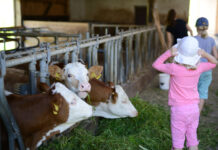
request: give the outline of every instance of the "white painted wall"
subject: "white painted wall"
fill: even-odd
[[[189,24],[193,31],[194,35],[198,34],[197,33],[195,25],[196,21],[199,17],[205,17],[207,18],[209,22],[209,26],[208,33],[211,35],[215,34],[216,24],[216,20],[217,4],[217,0],[190,0],[189,18]]]

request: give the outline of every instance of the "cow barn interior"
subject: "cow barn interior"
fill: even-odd
[[[103,102],[105,106],[111,104],[117,105],[120,95],[125,95],[127,99],[134,97],[145,90],[151,82],[159,73],[152,68],[153,61],[168,48],[167,43],[166,24],[167,14],[170,9],[175,9],[178,18],[182,19],[189,25],[193,32],[193,35],[197,35],[195,24],[198,17],[205,17],[210,21],[210,26],[208,32],[217,42],[218,24],[218,0],[119,0],[0,0],[0,91],[1,98],[0,113],[1,118],[0,125],[0,132],[6,131],[4,136],[0,134],[0,149],[5,146],[11,150],[28,148],[32,149],[41,148],[47,144],[45,139],[54,139],[63,134],[69,133],[73,129],[82,124],[87,130],[97,130],[98,123],[93,123],[93,121],[98,122],[100,117],[107,118],[114,118],[135,117],[139,114],[132,104],[124,109],[133,110],[134,114],[119,114],[111,109],[109,115],[102,111],[107,108],[101,108],[100,106]],[[87,89],[91,90],[87,98],[85,94],[86,102],[96,108],[94,109],[95,119],[80,119],[65,130],[60,132],[61,127],[53,131],[46,130],[33,137],[24,137],[17,120],[17,115],[15,115],[10,102],[7,102],[11,93],[18,94],[25,99],[27,95],[34,96],[40,94],[60,92],[53,89],[62,87],[62,84],[70,89],[68,92],[75,93],[82,99]],[[81,63],[87,68],[84,72],[78,68],[76,75],[68,73],[73,71],[67,68],[67,64],[77,62]],[[96,91],[92,91],[92,88],[101,91],[101,98],[92,103],[89,100],[90,96],[97,97]],[[92,84],[80,83],[80,79],[87,76],[83,74],[89,72],[89,81],[93,81]],[[1,141],[7,133],[10,138],[7,144],[1,146]],[[72,81],[78,88],[76,92],[71,89],[75,89],[68,78],[73,78],[77,81]],[[52,108],[54,114],[58,112],[60,107],[55,104]],[[52,83],[61,81],[61,86]],[[112,94],[105,99],[105,93]],[[80,88],[85,91],[77,92]],[[66,106],[69,100],[65,99]],[[94,66],[99,68],[89,69]]]

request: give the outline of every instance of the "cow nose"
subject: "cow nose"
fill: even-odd
[[[91,88],[91,85],[88,83],[82,83],[80,86],[80,91],[85,91],[90,92]]]
[[[132,118],[133,117],[139,116],[138,115],[138,111],[133,111],[132,115],[133,114]]]
[[[138,112],[136,110],[135,115],[136,116],[138,116]]]

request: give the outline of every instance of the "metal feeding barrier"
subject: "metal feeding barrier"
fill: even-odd
[[[2,68],[13,67],[23,64],[29,64],[29,74],[30,94],[35,94],[37,91],[37,73],[39,76],[41,82],[46,82],[49,84],[48,76],[49,77],[48,67],[50,62],[55,59],[57,60],[57,56],[63,55],[64,64],[71,62],[75,62],[81,59],[85,61],[89,67],[95,65],[104,65],[104,73],[103,80],[107,82],[108,81],[114,82],[114,84],[121,84],[126,82],[145,68],[146,64],[152,61],[159,55],[161,47],[155,27],[142,27],[140,28],[132,29],[125,31],[120,31],[117,27],[116,36],[111,36],[106,28],[104,36],[92,35],[92,36],[87,32],[85,39],[81,37],[66,43],[51,45],[49,43],[43,44],[38,48],[31,49],[27,51],[18,52],[11,54],[7,54],[5,58],[1,57],[2,64],[1,65],[2,70],[1,75],[1,85],[3,85],[0,89],[1,97],[1,102],[5,102],[4,90],[3,78],[5,74],[5,69]],[[5,111],[9,110],[8,106],[1,105],[4,109],[0,108],[0,109],[4,116]],[[40,67],[39,71],[36,70],[37,61],[39,61]],[[20,147],[22,150],[22,142],[21,138],[19,138]],[[6,124],[11,124],[12,123],[6,120]],[[7,59],[4,63],[3,59]],[[21,134],[13,134],[18,136]],[[8,117],[13,119],[13,116]],[[164,30],[163,26],[162,28],[163,32]]]
[[[12,41],[16,42],[16,48],[6,51],[6,53],[13,53],[17,51],[27,50],[30,49],[39,47],[41,43],[39,37],[48,37],[53,38],[53,40],[52,44],[58,44],[61,42],[68,42],[69,40],[69,38],[80,38],[80,34],[69,34],[56,32],[50,31],[46,28],[34,28],[16,27],[10,27],[8,28],[0,28],[0,38],[4,39],[2,40],[0,40],[0,43],[4,43],[4,45],[8,42]],[[36,39],[37,42],[38,43],[33,46],[25,46],[25,40],[28,38],[32,38]],[[60,41],[59,38],[65,38],[66,40],[64,41]]]
[[[1,52],[0,53],[0,116],[4,125],[6,129],[8,134],[9,144],[9,150],[14,150],[15,148],[15,142],[17,141],[19,148],[19,149],[23,150],[25,149],[22,138],[21,134],[11,111],[6,99],[4,91],[4,77],[6,73],[5,56],[4,51],[3,51]],[[0,145],[0,149],[2,149],[1,146],[1,142]]]

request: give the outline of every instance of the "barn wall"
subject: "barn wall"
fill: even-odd
[[[163,25],[166,19],[167,14],[170,9],[175,9],[177,13],[177,15],[178,17],[186,20],[187,21],[188,21],[189,11],[189,6],[190,0],[156,0],[155,6],[158,10],[160,14],[160,20]]]
[[[172,8],[176,9],[178,16],[182,18],[187,20],[188,16],[189,8],[189,0],[135,0],[103,0],[105,1],[99,0],[70,0],[69,4],[70,4],[69,8],[70,12],[70,20],[73,21],[84,21],[97,22],[108,23],[129,24],[134,24],[135,20],[135,12],[134,7],[137,6],[147,6],[148,10],[149,8],[149,1],[152,2],[154,1],[154,5],[158,10],[160,14],[161,23],[163,24],[167,14],[168,10]]]
[[[81,1],[75,0],[70,0],[70,18],[72,21],[76,20],[76,21],[81,19],[85,21],[96,22],[109,23],[130,24],[134,24],[134,6],[148,6],[148,4],[147,0],[103,0],[105,1],[99,0],[79,0]]]

